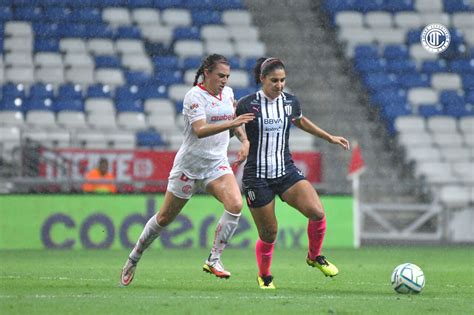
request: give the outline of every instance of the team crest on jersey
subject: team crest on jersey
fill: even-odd
[[[191,110],[195,110],[199,108],[199,104],[195,103],[193,103],[190,108]]]
[[[285,105],[284,108],[287,115],[290,116],[292,113],[292,106],[290,105]]]

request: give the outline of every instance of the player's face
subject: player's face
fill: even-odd
[[[221,93],[228,81],[230,74],[230,66],[222,63],[218,63],[212,71],[205,70],[206,72],[206,76],[205,85],[207,89],[217,95]]]
[[[278,97],[282,92],[285,86],[286,78],[286,73],[284,69],[276,69],[265,76],[261,76],[262,88],[265,94],[269,97],[273,99]]]

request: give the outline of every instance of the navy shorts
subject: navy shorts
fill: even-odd
[[[287,170],[287,174],[281,177],[273,179],[257,178],[249,178],[244,175],[243,180],[243,188],[249,208],[257,208],[265,206],[273,200],[277,194],[281,198],[281,195],[298,181],[306,179],[302,172],[294,166]]]

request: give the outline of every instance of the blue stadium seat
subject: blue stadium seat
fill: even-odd
[[[329,13],[333,14],[340,11],[344,11],[355,10],[357,9],[356,5],[356,1],[352,0],[325,0],[324,2],[324,6]]]
[[[213,8],[217,10],[223,11],[226,10],[234,10],[245,9],[245,8],[241,0],[213,0],[212,7]]]
[[[112,27],[105,23],[97,23],[93,24],[89,24],[87,26],[86,25],[87,29],[88,38],[106,38],[110,39],[114,38],[115,34],[114,30]]]
[[[39,38],[59,37],[60,35],[58,24],[54,23],[49,23],[39,22],[33,24],[33,30],[35,33],[35,39]]]
[[[182,8],[184,7],[183,2],[185,1],[181,0],[154,0],[154,6],[161,10],[167,9],[170,8]]]
[[[40,99],[31,98],[28,102],[27,107],[28,110],[36,110],[53,111],[54,109],[54,104],[52,98]]]
[[[257,61],[257,58],[246,58],[244,64],[244,68],[249,71],[253,71],[253,69]]]
[[[415,73],[412,73],[408,74],[403,74],[398,76],[398,83],[402,88],[423,87],[430,87],[431,85],[431,78],[430,76],[426,74]]]
[[[144,99],[155,98],[166,98],[168,97],[167,90],[166,86],[157,84],[146,84],[148,85],[141,86],[141,92]]]
[[[472,1],[470,6],[469,1],[463,0],[443,0],[444,11],[451,13],[459,12],[470,11],[474,10],[474,4],[472,4]]]
[[[35,52],[59,52],[60,50],[59,44],[59,40],[55,38],[42,38],[40,37],[35,39],[34,44],[34,48]]]
[[[184,59],[183,64],[183,70],[185,71],[191,69],[195,69],[199,68],[202,62],[202,58],[200,57],[188,57]]]
[[[377,91],[371,95],[371,101],[372,105],[381,106],[388,104],[403,104],[407,103],[407,95],[406,90],[393,88],[389,88],[387,89],[381,89]]]
[[[201,40],[200,30],[198,27],[194,26],[192,27],[176,27],[173,32],[174,41],[175,40]]]
[[[198,11],[193,11],[191,14],[193,25],[200,26],[208,24],[221,24],[222,20],[221,15],[219,11],[214,11],[206,10],[202,11],[200,10]]]
[[[463,102],[462,103],[454,104],[450,104],[444,105],[444,114],[457,118],[474,115],[474,109],[472,104],[467,104]]]
[[[388,60],[386,70],[389,72],[398,74],[407,73],[416,73],[416,65],[415,61],[411,60],[408,60],[397,59],[393,60]]]
[[[472,74],[466,74],[462,75],[462,81],[463,87],[466,91],[469,90],[474,91],[474,73],[470,73]]]
[[[162,70],[164,71],[159,71],[155,73],[155,77],[154,78],[158,84],[168,86],[174,84],[180,84],[184,82],[183,79],[183,74],[179,71],[174,71]]]
[[[44,16],[46,20],[57,23],[58,22],[66,22],[69,20],[71,12],[68,8],[60,7],[45,7],[43,11],[43,16]]]
[[[450,72],[467,73],[473,73],[474,75],[474,59],[455,59],[457,60],[452,60],[449,64],[449,68]]]
[[[208,10],[209,8],[213,6],[213,0],[202,0],[198,1],[192,0],[183,0],[182,4],[184,8],[194,11],[204,10]]]
[[[153,58],[153,63],[156,68],[157,71],[160,71],[162,69],[175,70],[179,69],[179,58],[175,56],[158,56]]]
[[[83,98],[83,91],[81,86],[79,85],[68,83],[70,84],[64,84],[60,86],[59,87],[57,96],[57,100],[72,100],[70,99],[78,100],[82,100]]]
[[[419,44],[420,42],[420,38],[422,30],[423,29],[413,29],[409,31],[406,36],[406,42],[408,45],[415,44]]]
[[[127,0],[101,0],[96,3],[102,7],[118,7],[127,6],[129,1]]]
[[[115,103],[117,112],[144,112],[144,106],[142,101],[138,99],[136,100],[132,100],[127,99],[123,100],[117,100]]]
[[[457,105],[463,103],[464,103],[464,95],[455,90],[446,90],[439,93],[439,101],[444,105],[454,104]]]
[[[101,23],[102,21],[102,14],[100,10],[96,8],[79,8],[81,9],[76,9],[72,11],[70,17],[72,22],[81,23]]]
[[[474,104],[474,89],[470,89],[472,90],[468,90],[465,95],[465,101],[470,104]]]
[[[90,7],[94,7],[98,6],[97,1],[95,0],[83,0],[79,1],[71,0],[63,1],[65,3],[70,7],[73,8],[81,8]]]
[[[83,112],[84,110],[84,102],[80,99],[64,99],[60,100],[56,100],[55,104],[54,105],[54,111],[58,112],[63,111],[78,111]]]
[[[152,8],[154,5],[154,0],[132,0],[134,1],[129,1],[127,4],[129,8]]]
[[[0,21],[5,21],[12,20],[13,18],[13,13],[11,7],[3,6],[1,7],[0,8]],[[2,33],[3,35],[3,32]]]
[[[96,56],[95,58],[95,62],[96,68],[120,68],[121,66],[121,62],[118,56],[106,56],[102,55],[100,56]]]
[[[128,71],[126,72],[125,73],[125,77],[127,84],[132,85],[145,85],[152,80],[152,76],[149,74],[144,72],[136,71]]]
[[[21,84],[7,83],[2,86],[2,97],[5,98],[15,99],[16,98],[25,98],[26,94],[25,87]]]
[[[237,101],[238,100],[243,97],[249,94],[256,92],[257,91],[253,88],[236,88],[232,90],[234,91],[234,97]]]
[[[390,75],[384,72],[379,72],[375,73],[368,73],[363,79],[370,91],[377,91],[378,89],[392,87],[397,87],[397,81],[395,76],[394,75]]]
[[[28,105],[24,98],[18,98],[20,97],[15,98],[11,97],[6,97],[4,96],[0,101],[0,110],[19,111],[25,112],[27,109],[27,105]]]
[[[384,9],[390,12],[409,11],[414,11],[414,0],[392,0],[388,1],[384,1]]]
[[[115,89],[115,98],[117,102],[124,101],[134,101],[140,99],[139,89],[138,86],[134,85],[124,85],[126,86],[121,86]]]
[[[378,50],[377,46],[373,45],[357,45],[354,51],[354,59],[366,59],[364,58],[374,59],[378,58]]]
[[[51,7],[55,7],[64,6],[64,7],[68,5],[68,1],[62,0],[37,0],[39,4],[45,7],[49,6]],[[27,1],[29,0],[25,0]]]
[[[229,59],[228,57],[229,64],[232,70],[233,69],[240,69],[241,67],[241,63],[239,58],[237,57],[230,57]]]
[[[410,58],[408,49],[406,45],[386,45],[383,52],[383,57],[387,59],[408,59]]]
[[[443,106],[440,104],[420,104],[418,108],[418,114],[426,118],[430,117],[435,116],[443,115]]]
[[[112,95],[110,87],[106,85],[100,84],[94,84],[89,86],[86,93],[88,98],[111,98]]]
[[[118,27],[115,34],[115,38],[120,39],[140,39],[141,37],[141,33],[140,29],[136,26],[122,26]]]
[[[29,7],[16,7],[14,11],[14,19],[17,20],[36,21],[40,21],[43,17],[43,13],[41,7],[27,6]]]
[[[163,146],[166,144],[159,133],[155,131],[141,131],[136,133],[136,137],[137,145],[139,146],[152,147]]]
[[[182,113],[183,109],[183,102],[181,101],[177,101],[176,103],[175,101],[175,105],[176,113]]]
[[[72,23],[68,23],[64,22],[59,25],[60,33],[61,37],[74,37],[85,38],[89,35],[88,34],[87,24]]]
[[[422,63],[421,71],[425,73],[430,74],[440,72],[448,72],[447,62],[443,59],[440,59],[436,60],[427,60]]]
[[[385,60],[380,58],[381,59],[357,59],[355,63],[355,68],[359,71],[363,73],[372,72],[381,72],[386,70],[387,64]]]
[[[39,83],[35,83],[30,87],[29,94],[30,98],[37,99],[55,98],[54,97],[54,90],[52,85],[48,84]]]

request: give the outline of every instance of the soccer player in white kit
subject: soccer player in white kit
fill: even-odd
[[[254,114],[250,113],[235,117],[235,102],[232,89],[226,86],[230,73],[230,65],[224,56],[213,54],[206,58],[197,72],[193,87],[189,90],[184,99],[183,105],[183,112],[185,121],[184,140],[175,158],[169,179],[164,201],[158,213],[150,218],[128,258],[122,270],[121,279],[121,285],[128,286],[133,279],[137,264],[143,253],[160,234],[162,230],[174,220],[199,186],[204,188],[224,205],[224,212],[218,223],[211,252],[202,269],[220,278],[229,278],[231,274],[224,267],[220,258],[222,252],[237,228],[242,206],[242,198],[240,190],[227,158],[227,149],[229,142],[229,129],[243,143],[238,153],[237,164],[243,163],[248,155],[249,143],[241,125],[254,120]],[[202,75],[203,82],[197,82]]]

